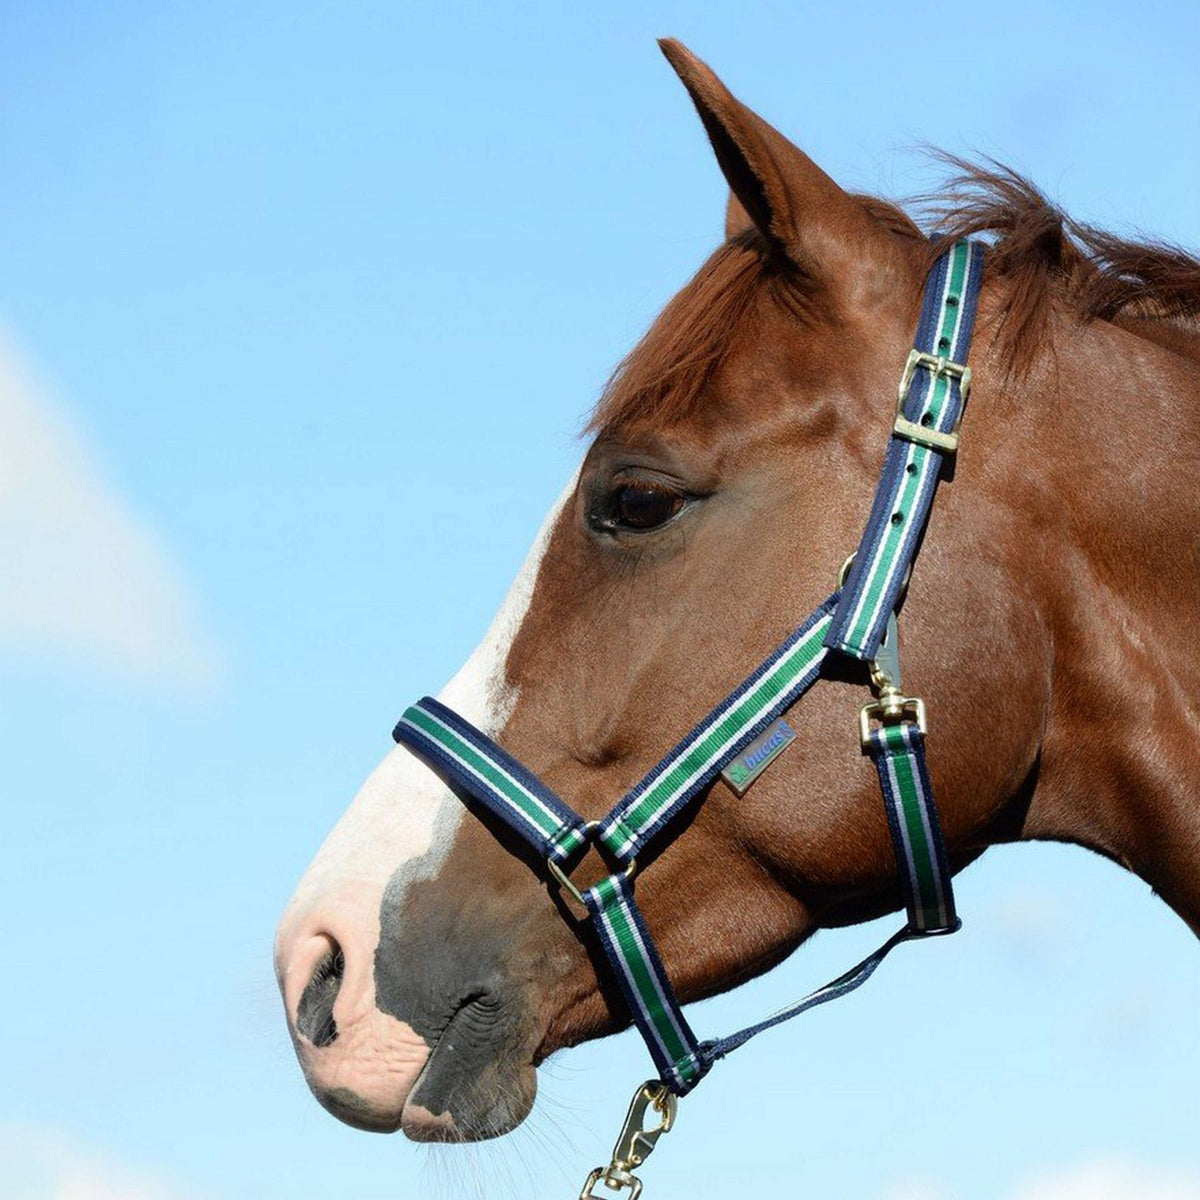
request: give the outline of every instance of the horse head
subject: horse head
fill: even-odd
[[[584,462],[550,513],[488,634],[441,698],[527,765],[588,818],[598,817],[835,587],[839,566],[858,541],[894,413],[896,378],[911,346],[931,245],[897,209],[844,191],[791,142],[733,96],[703,63],[670,41],[662,47],[694,101],[731,192],[725,241],[672,301],[615,374],[595,414]],[[629,1016],[607,983],[592,940],[525,849],[405,747],[396,746],[367,781],[303,878],[279,928],[275,954],[290,1030],[307,1079],[322,1104],[349,1123],[426,1140],[471,1140],[502,1134],[522,1120],[534,1100],[536,1066],[554,1051],[622,1027]],[[973,450],[941,497],[905,610],[907,670],[936,715],[934,771],[952,865],[957,870],[994,841],[1020,836],[1068,837],[1117,851],[1052,805],[1034,812],[1030,802],[1054,724],[1057,611],[1039,588],[1052,569],[1037,538],[1013,532],[1016,495],[1057,521],[1051,500],[1029,480],[1029,440],[1005,438],[1006,421],[1026,434],[1045,419],[1015,404],[1001,331],[1019,279],[987,284],[974,350]],[[689,1001],[727,988],[777,963],[817,928],[866,920],[900,905],[893,853],[871,766],[860,754],[856,722],[863,679],[847,664],[807,697],[793,722],[797,739],[742,798],[717,781],[678,836],[642,862],[637,898],[680,998]],[[1084,385],[1068,372],[1055,384],[1067,399]]]

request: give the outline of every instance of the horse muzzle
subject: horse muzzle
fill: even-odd
[[[357,1128],[378,1132],[402,1131],[415,1141],[475,1141],[507,1133],[528,1114],[536,1092],[536,1077],[530,1056],[525,1003],[491,959],[481,969],[470,969],[460,956],[402,955],[385,939],[372,953],[344,929],[338,937],[325,923],[306,918],[284,922],[276,943],[276,965],[293,1043],[307,1082],[319,1102],[336,1117]]]

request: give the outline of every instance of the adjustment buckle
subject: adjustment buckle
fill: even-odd
[[[637,1200],[642,1190],[642,1182],[632,1171],[649,1157],[660,1136],[672,1129],[677,1111],[677,1097],[659,1080],[651,1080],[642,1084],[635,1093],[613,1152],[611,1162],[605,1167],[597,1167],[589,1175],[580,1194],[580,1200],[604,1200],[594,1190],[601,1181],[610,1192],[618,1192],[626,1188],[630,1189],[628,1200]],[[647,1113],[653,1110],[659,1120],[656,1125],[646,1127]]]
[[[971,370],[968,366],[940,356],[912,349],[906,361],[898,387],[897,412],[892,431],[893,435],[947,455],[954,455],[958,448],[960,426],[971,389]],[[935,377],[950,377],[959,379],[962,404],[952,429],[948,432],[939,431],[910,420],[904,414],[903,410],[915,373],[919,369],[925,369]]]
[[[583,893],[558,862],[551,858],[547,858],[546,865],[550,874],[568,896],[577,903],[582,911],[576,915],[587,918],[590,914]],[[599,843],[590,836],[601,827],[601,821],[588,821],[583,828],[587,837],[587,845],[596,849],[599,853],[604,853]],[[637,872],[637,863],[635,858],[631,858],[622,873],[627,880],[632,879]]]

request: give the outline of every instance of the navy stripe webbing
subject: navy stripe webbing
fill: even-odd
[[[437,700],[427,696],[406,710],[393,732],[394,739],[420,754],[426,761],[440,769],[532,846],[542,858],[565,861],[586,843],[583,820],[527,768],[486,735]]]
[[[910,927],[921,933],[946,932],[958,927],[950,881],[951,876],[924,754],[924,736],[915,723],[901,723],[872,730],[867,748],[878,772],[901,881],[905,891]]]
[[[884,635],[888,618],[897,606],[922,537],[934,497],[948,454],[895,431],[889,442],[880,481],[860,544],[845,584],[826,640],[829,647],[863,660],[872,661]],[[962,415],[965,400],[963,382],[956,370],[966,364],[983,274],[983,248],[963,239],[939,258],[926,283],[914,353],[928,356],[904,374],[908,381],[901,412],[911,426],[941,434],[953,434]]]
[[[686,1094],[702,1077],[712,1062],[703,1058],[699,1043],[688,1024],[633,896],[631,882],[622,874],[606,877],[583,894],[610,966],[633,1018],[649,1050],[662,1081],[677,1095]]]
[[[826,653],[825,637],[837,596],[835,592],[751,675],[701,721],[636,784],[602,821],[600,838],[619,861],[627,861],[686,808],[727,764],[778,716],[798,700],[816,681]]]

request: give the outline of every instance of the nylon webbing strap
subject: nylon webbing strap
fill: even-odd
[[[536,776],[484,734],[435,699],[426,696],[405,711],[393,732],[393,737],[436,766],[531,845],[541,857],[565,863],[587,843],[583,820]]]
[[[858,659],[873,660],[884,634],[887,621],[897,604],[920,542],[943,467],[950,455],[894,431],[887,448],[883,470],[868,521],[827,636],[827,645]],[[966,364],[983,274],[983,247],[961,239],[939,258],[926,283],[915,350],[937,361],[922,360],[914,364],[900,414],[913,426],[943,434],[955,432],[964,404],[962,383],[955,368]]]
[[[924,754],[924,736],[915,724],[908,722],[873,729],[866,746],[878,773],[901,880],[905,887],[909,927],[918,934],[948,932],[958,928],[950,872]]]
[[[834,592],[786,642],[682,740],[624,797],[601,823],[600,839],[611,854],[621,862],[637,855],[640,848],[671,821],[735,755],[814,684],[826,653],[826,635],[838,594]]]
[[[711,1062],[702,1060],[699,1044],[685,1018],[634,898],[630,881],[620,874],[606,877],[583,894],[606,955],[630,1011],[664,1083],[677,1095],[686,1094],[703,1076]]]
[[[920,934],[906,926],[895,934],[877,950],[841,976],[810,993],[757,1023],[726,1037],[701,1043],[700,1056],[706,1070],[712,1063],[739,1048],[758,1034],[785,1022],[815,1007],[848,994],[866,983],[886,956],[901,943],[918,938]]]

